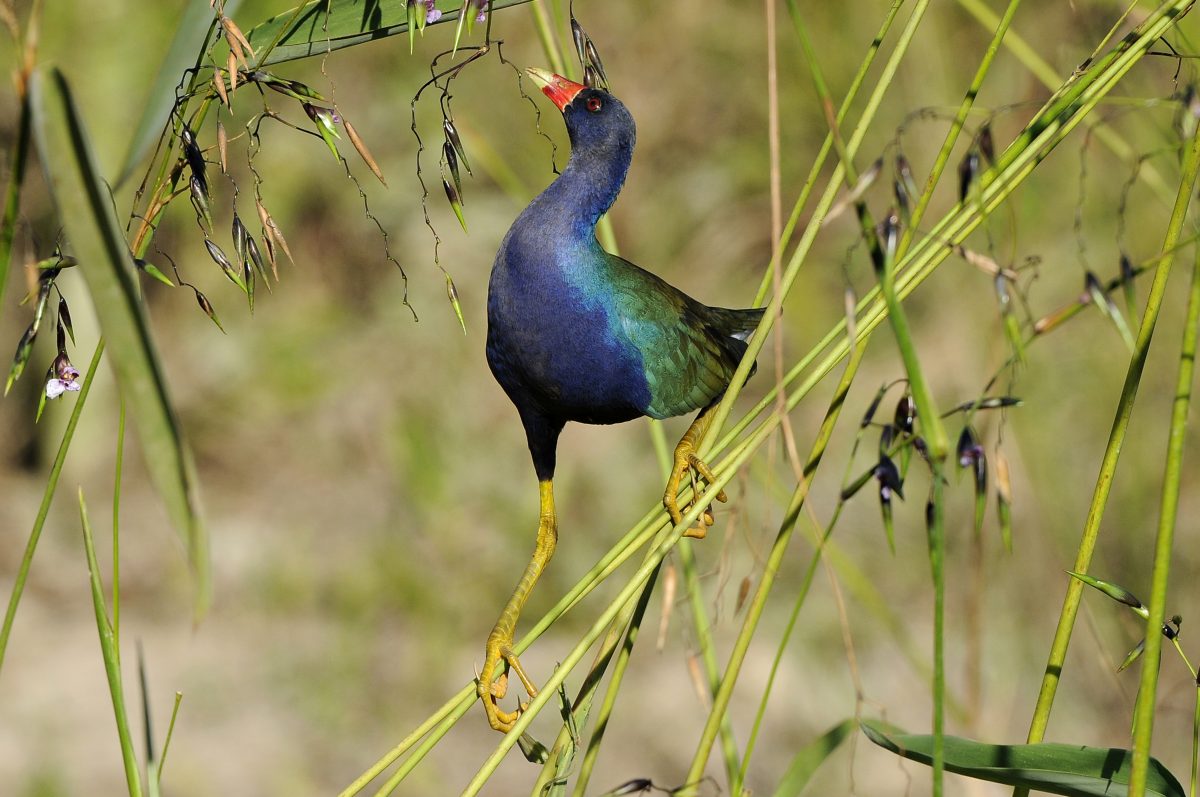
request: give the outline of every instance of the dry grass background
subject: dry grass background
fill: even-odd
[[[185,694],[165,776],[169,794],[332,794],[474,675],[484,638],[532,543],[535,484],[517,417],[488,372],[483,357],[487,273],[498,241],[522,204],[483,174],[466,184],[467,237],[437,196],[431,206],[465,310],[466,337],[445,302],[413,175],[408,102],[449,31],[432,28],[410,57],[402,37],[339,53],[326,62],[333,96],[370,145],[391,187],[364,184],[406,270],[418,324],[401,304],[403,286],[349,185],[317,139],[271,130],[261,158],[268,202],[298,257],[251,317],[205,256],[186,207],[177,208],[159,240],[215,302],[228,334],[215,330],[185,292],[148,287],[155,331],[184,425],[196,451],[213,542],[216,601],[210,616],[193,628],[183,558],[131,444],[122,508],[122,628],[127,684],[133,684],[134,640],[144,645],[160,738],[175,689]],[[575,10],[601,49],[614,88],[639,120],[639,147],[629,182],[612,215],[623,253],[711,304],[747,304],[769,257],[764,34],[760,4],[579,2]],[[1027,405],[1011,413],[1005,439],[1015,478],[1015,553],[1006,555],[989,516],[982,573],[972,572],[969,482],[953,488],[948,577],[950,691],[965,709],[951,716],[951,731],[1002,742],[1023,738],[1127,358],[1121,339],[1095,312],[1035,345],[1015,391]],[[0,677],[0,793],[16,795],[117,794],[123,781],[71,494],[82,484],[101,530],[112,477],[117,402],[107,370],[87,407]],[[47,8],[41,60],[60,64],[74,83],[107,172],[114,172],[180,5],[114,2]],[[559,451],[561,547],[526,611],[527,628],[662,491],[648,432],[643,422],[613,428],[569,428]],[[705,715],[687,672],[692,643],[683,604],[676,606],[663,652],[648,633],[636,654],[594,782],[601,790],[638,776],[676,786]],[[1093,570],[1138,591],[1148,580],[1185,273],[1181,267],[1149,367]],[[854,689],[830,587],[820,578],[789,650],[749,786],[769,794],[794,749],[854,711]],[[918,342],[943,405],[975,397],[1005,352],[988,279],[956,261],[911,300]],[[1111,673],[1139,631],[1100,597],[1089,595],[1048,738],[1097,745],[1126,745],[1135,684]],[[721,657],[737,629],[736,592],[775,532],[783,468],[760,459],[741,480],[708,541],[696,546]],[[1083,283],[1072,226],[1083,140],[1077,133],[1016,197],[1016,252],[1044,260],[1030,301],[1037,314],[1074,299]],[[919,496],[899,508],[898,553],[888,554],[874,499],[863,494],[834,535],[926,659],[931,595]],[[33,429],[36,369],[0,407],[0,591],[7,595],[68,408],[60,403]],[[990,34],[953,4],[940,4],[928,18],[864,152],[875,156],[911,110],[957,104]],[[549,153],[509,69],[489,60],[456,84],[456,117],[471,146],[492,145],[531,195],[551,179]],[[851,591],[846,603],[867,709],[916,732],[928,729],[929,688],[878,611]],[[785,314],[788,355],[796,358],[841,315],[844,264],[855,226],[845,217],[824,232]],[[1116,2],[1028,4],[1013,27],[1064,75],[1083,59],[1121,10]],[[825,131],[792,35],[780,31],[784,201],[793,199]],[[887,4],[804,4],[836,94],[843,91]],[[1115,206],[1129,168],[1091,141],[1084,208],[1089,264],[1105,278],[1116,273]],[[904,794],[925,776],[861,742],[832,759],[811,793]],[[878,385],[903,373],[891,339],[877,335],[811,502],[822,522],[834,505],[854,423]],[[412,795],[455,794],[497,740],[477,711],[399,792]],[[1177,774],[1186,770],[1192,689],[1182,664],[1167,656],[1156,752]],[[743,742],[797,580],[784,573],[733,706]],[[1187,464],[1172,608],[1184,615],[1184,648],[1197,595],[1195,456]],[[523,658],[532,673],[545,675],[616,587],[606,585]],[[1002,52],[979,105],[1037,102],[1046,93],[1010,55]],[[497,32],[517,66],[545,65],[526,7],[497,14]],[[1152,256],[1168,212],[1142,187],[1129,208],[1130,253]],[[1141,151],[1163,145],[1171,111],[1102,110]],[[55,234],[36,171],[22,256],[46,256]],[[1167,97],[1175,63],[1149,58],[1121,90],[1127,96]],[[23,275],[15,268],[0,319],[1,341],[15,341],[24,323]],[[945,124],[914,122],[904,148],[922,175]],[[513,755],[485,793],[524,794],[534,769]],[[979,703],[967,696],[967,641],[974,623],[984,642]],[[803,448],[823,413],[825,388],[792,416]],[[95,340],[81,284],[64,276],[83,342]],[[15,106],[7,83],[0,94],[0,144],[11,145]],[[283,5],[252,1],[236,17],[245,30]],[[784,568],[798,577],[811,555],[807,533],[794,544]],[[279,69],[327,92],[317,63]],[[852,255],[848,272],[861,291],[871,282],[862,250]],[[995,123],[1000,146],[1028,115],[1019,109]],[[746,392],[756,398],[772,376],[767,362]],[[992,225],[1003,252],[1012,242],[1007,218]],[[546,128],[566,150],[560,122],[546,112]],[[973,590],[983,601],[978,619],[964,611]],[[950,793],[992,793],[958,780]],[[436,126],[432,103],[420,119]]]

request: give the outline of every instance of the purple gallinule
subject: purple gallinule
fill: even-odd
[[[644,269],[602,249],[595,236],[595,224],[614,202],[625,180],[635,144],[635,124],[627,108],[609,93],[537,69],[527,71],[563,114],[571,144],[571,156],[562,174],[519,215],[501,244],[490,276],[486,357],[494,376],[515,405],[525,429],[540,492],[540,516],[535,551],[488,639],[478,689],[492,727],[507,733],[520,713],[501,710],[496,703],[506,694],[510,668],[532,698],[538,692],[512,650],[513,636],[522,606],[556,548],[557,528],[552,486],[558,437],[567,421],[609,425],[645,416],[661,419],[701,410],[677,447],[663,502],[676,525],[683,519],[676,495],[683,477],[693,471],[711,485],[715,477],[694,452],[711,419],[710,411],[726,390],[764,310],[734,310],[705,306]],[[709,515],[687,533],[702,538]]]

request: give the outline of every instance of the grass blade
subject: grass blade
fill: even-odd
[[[798,797],[803,791],[816,771],[824,762],[842,743],[857,725],[857,720],[847,719],[832,728],[822,735],[799,750],[793,758],[783,778],[774,793],[774,797]]]
[[[109,344],[121,392],[138,424],[140,439],[149,474],[185,544],[195,581],[194,603],[197,616],[202,615],[209,601],[210,585],[207,536],[200,518],[194,465],[173,410],[135,275],[135,269],[107,190],[94,163],[86,134],[63,74],[56,71],[35,73],[30,84],[34,134],[48,182],[72,249],[79,261],[103,332]]]
[[[113,705],[130,797],[141,797],[142,791],[124,699],[119,656],[111,624],[107,615],[96,555],[82,490],[80,489],[78,499],[93,602],[103,659]]]
[[[945,736],[946,770],[972,778],[1074,797],[1108,797],[1127,793],[1133,758],[1131,751],[1117,748],[1100,748],[1053,743],[1014,745],[988,744],[955,736]],[[931,763],[932,735],[907,735],[890,732],[878,723],[864,722],[862,728],[872,742],[901,756],[925,764]],[[1184,797],[1185,792],[1174,776],[1158,761],[1152,760],[1145,794],[1160,797]]]

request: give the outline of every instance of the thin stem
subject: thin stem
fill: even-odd
[[[112,582],[112,595],[113,631],[118,653],[120,649],[120,575],[119,530],[120,502],[126,422],[126,406],[123,396],[119,401],[119,412],[112,509]]]
[[[0,670],[2,666],[18,605],[21,599],[31,565],[58,483],[65,460],[87,397],[96,374],[105,344],[102,338],[96,347],[51,468],[41,502],[13,586],[0,635]]]
[[[1133,738],[1133,759],[1130,783],[1131,797],[1141,797],[1146,788],[1163,636],[1160,630],[1163,625],[1173,541],[1178,511],[1184,446],[1186,437],[1197,345],[1197,331],[1200,326],[1200,251],[1194,266],[1178,369],[1178,376],[1169,432],[1158,532],[1155,547],[1154,566],[1148,612],[1145,650],[1141,659],[1141,681],[1134,715]],[[1192,151],[1200,154],[1200,138],[1196,138]],[[1200,156],[1189,153],[1199,163]]]
[[[93,539],[81,487],[78,497],[82,529],[91,587],[91,592],[103,659],[110,691],[130,797],[142,797],[141,783],[124,701],[119,656],[115,648],[115,640],[106,611]]]
[[[1138,333],[1136,350],[1131,358],[1117,407],[1072,571],[1087,574],[1098,537],[1101,523],[1132,412],[1174,258],[1166,255],[1158,264]],[[1084,586],[1082,581],[1070,578],[1027,738],[1030,743],[1040,742],[1044,736],[1065,661]],[[1173,251],[1180,236],[1200,165],[1200,135],[1194,137],[1186,153],[1174,208],[1169,221],[1162,248],[1164,252]],[[1025,790],[1018,789],[1016,795],[1027,794]]]

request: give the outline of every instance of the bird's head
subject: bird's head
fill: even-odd
[[[562,111],[574,153],[584,152],[604,156],[628,155],[632,151],[636,136],[635,123],[630,113],[620,101],[608,92],[576,83],[558,75],[531,67],[526,73],[541,87],[543,93]]]

